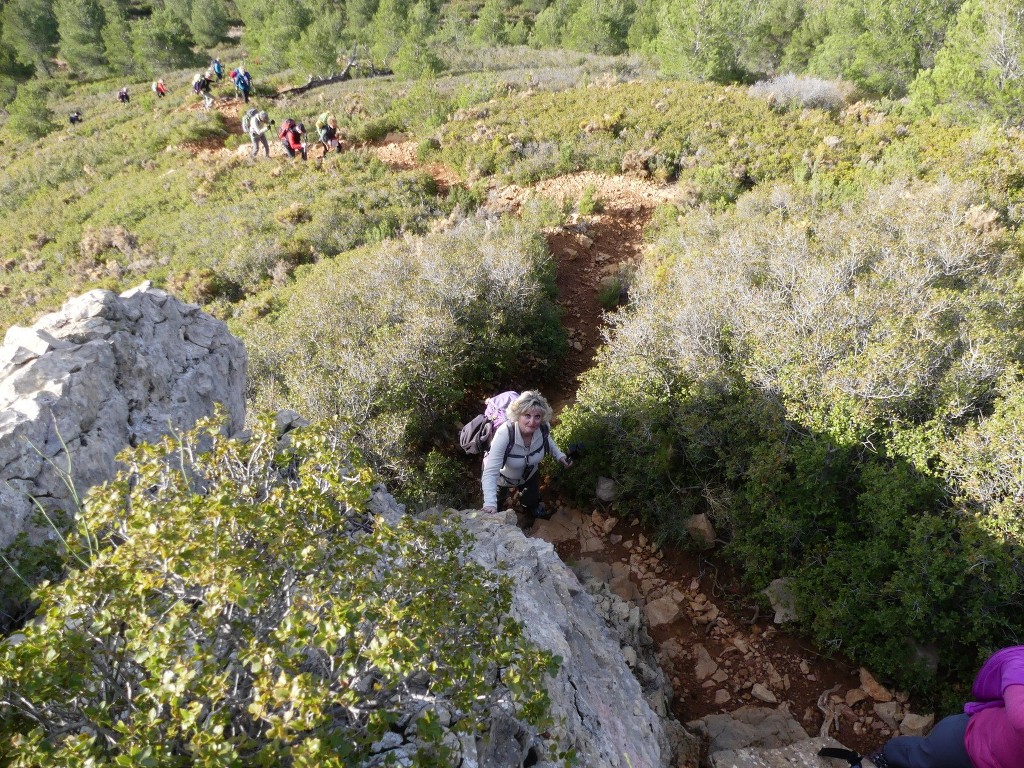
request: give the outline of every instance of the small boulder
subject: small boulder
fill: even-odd
[[[774,623],[779,624],[795,620],[799,617],[797,612],[795,596],[790,586],[792,579],[784,578],[776,578],[762,591],[768,598],[772,607],[775,612]]]
[[[685,524],[687,532],[693,542],[702,549],[710,549],[714,547],[717,537],[715,529],[705,513],[689,516]]]
[[[615,481],[609,478],[602,477],[598,478],[595,494],[598,500],[605,503],[612,503],[615,499],[616,495],[615,488]]]

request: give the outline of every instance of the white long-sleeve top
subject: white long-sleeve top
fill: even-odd
[[[269,127],[269,122],[265,122],[260,119],[258,114],[251,117],[250,122],[250,135],[258,137],[264,135],[267,131]]]
[[[489,450],[483,462],[482,483],[484,507],[497,507],[497,488],[499,484],[503,486],[518,486],[532,475],[545,455],[543,433],[541,427],[534,431],[530,445],[526,447],[518,424],[514,424],[514,444],[506,462],[502,465],[502,461],[509,443],[511,429],[505,423],[494,433]],[[549,432],[548,441],[551,454],[556,460],[561,461],[565,455],[551,437]]]

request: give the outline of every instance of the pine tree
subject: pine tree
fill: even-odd
[[[529,45],[536,48],[556,48],[561,45],[563,31],[578,5],[570,0],[556,0],[552,4],[542,10],[537,16],[535,20],[534,28],[529,38]]]
[[[576,50],[594,53],[609,54],[621,53],[625,47],[626,24],[625,20],[632,15],[633,6],[612,0],[583,0],[570,19],[562,35],[562,42],[566,47]]]
[[[336,8],[321,14],[307,27],[294,47],[293,57],[297,63],[312,73],[321,74],[330,74],[338,71],[340,59],[349,47],[345,34],[346,26],[343,10]]]
[[[967,0],[960,9],[949,31],[944,45],[936,55],[934,67],[921,73],[911,87],[911,102],[917,108],[926,111],[937,109],[973,120],[986,115],[1016,123],[1024,119],[1024,73],[1019,64],[1024,58],[1024,10],[1019,3],[1008,4],[994,0]]]
[[[192,51],[194,43],[186,23],[165,9],[154,12],[149,19],[141,20],[134,25],[132,37],[136,59],[142,68],[150,75],[154,75],[165,69],[182,68],[194,63],[196,58]]]
[[[266,19],[259,33],[257,52],[263,62],[272,69],[283,69],[292,65],[293,47],[299,42],[304,31],[310,23],[312,14],[305,8],[299,5],[276,5],[271,13]]]
[[[227,33],[229,26],[227,10],[222,0],[202,0],[204,1],[193,4],[190,23],[192,34],[197,44],[208,49],[223,40]]]
[[[47,89],[39,80],[31,80],[18,87],[16,96],[9,106],[9,117],[5,127],[17,136],[33,140],[45,136],[57,127],[53,113],[47,105]]]
[[[740,78],[743,74],[739,64],[739,42],[745,34],[744,21],[746,6],[738,0],[671,0],[663,8],[659,21],[660,33],[655,45],[656,56],[665,73],[703,80],[729,82]]]
[[[486,0],[478,14],[476,22],[473,26],[472,37],[478,43],[489,45],[502,45],[508,42],[505,20],[507,11],[505,0]]]
[[[0,107],[7,105],[14,99],[19,82],[28,78],[32,73],[32,68],[19,62],[13,48],[3,42],[3,34],[2,18],[0,18]]]
[[[54,0],[53,10],[57,21],[59,34],[59,54],[73,70],[84,72],[93,72],[105,66],[104,45],[101,33],[105,22],[103,10],[99,0]]]
[[[367,31],[371,54],[374,61],[379,62],[386,66],[392,65],[395,57],[405,38],[407,27],[406,17],[408,11],[407,0],[382,0],[376,11]]]
[[[104,55],[110,69],[114,74],[130,74],[135,71],[136,65],[132,49],[131,38],[131,31],[127,20],[126,5],[125,0],[104,0],[103,6],[105,21],[101,34],[104,47]]]
[[[444,64],[435,52],[432,43],[432,34],[436,25],[436,21],[426,0],[420,0],[409,10],[404,37],[395,57],[394,70],[397,75],[407,78],[431,77],[444,70]]]
[[[51,60],[55,53],[59,38],[57,20],[54,14],[52,0],[8,0],[0,13],[0,25],[2,25],[2,40],[14,53],[18,61],[47,75],[51,74]]]

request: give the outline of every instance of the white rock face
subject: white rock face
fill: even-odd
[[[241,429],[244,419],[244,387],[247,357],[242,343],[230,335],[224,323],[145,284],[121,295],[98,289],[68,301],[59,311],[44,316],[30,328],[11,327],[0,350],[0,546],[7,546],[28,524],[34,497],[45,507],[72,510],[71,494],[60,473],[70,471],[78,495],[115,474],[115,455],[128,445],[157,440],[169,430],[190,428],[198,418],[212,414],[216,403],[224,405],[233,430]]]
[[[489,569],[509,574],[514,584],[512,615],[523,624],[526,637],[564,660],[556,677],[547,680],[556,725],[552,730],[563,748],[574,748],[580,765],[595,768],[661,768],[681,764],[696,751],[695,738],[674,721],[661,719],[645,700],[639,682],[626,665],[619,641],[596,613],[592,596],[587,593],[571,570],[563,564],[549,542],[525,537],[511,518],[468,511],[461,514],[475,539],[472,558]]]

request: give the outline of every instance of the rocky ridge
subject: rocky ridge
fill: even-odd
[[[126,446],[155,441],[170,431],[187,428],[222,405],[234,430],[244,423],[244,387],[247,356],[242,343],[230,335],[224,323],[146,283],[121,295],[98,289],[68,301],[60,310],[43,316],[33,326],[8,329],[0,354],[0,546],[8,546],[20,532],[28,530],[35,504],[71,513],[88,488],[114,476],[116,455]]]

